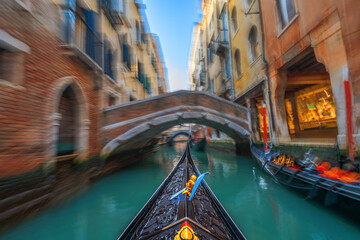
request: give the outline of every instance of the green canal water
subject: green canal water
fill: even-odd
[[[322,240],[326,239],[343,240],[351,240],[360,239],[360,227],[348,219],[325,208],[321,205],[289,190],[274,182],[258,165],[253,159],[207,149],[206,153],[192,152],[200,172],[210,171],[211,175],[206,176],[206,181],[238,226],[249,240],[256,239],[282,239],[286,240],[309,239]],[[25,239],[30,240],[46,240],[97,239],[112,240],[117,238],[175,165],[184,148],[184,144],[162,149],[146,160],[102,179],[93,184],[86,191],[70,201],[49,209],[24,222],[0,235],[0,239],[13,240]]]

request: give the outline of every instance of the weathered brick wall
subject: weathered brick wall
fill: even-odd
[[[19,9],[14,9],[14,4],[12,0],[0,1],[0,29],[26,44],[30,47],[30,54],[25,54],[25,64],[24,77],[21,84],[8,84],[2,79],[0,90],[0,178],[29,171],[44,163],[51,161],[49,154],[49,149],[51,144],[51,136],[52,116],[56,110],[55,106],[57,91],[56,87],[63,77],[71,76],[84,92],[85,103],[88,107],[89,131],[89,137],[88,156],[95,156],[99,153],[100,147],[99,123],[100,114],[98,105],[100,92],[94,89],[94,76],[85,65],[63,54],[60,40],[50,32],[31,14]],[[36,11],[35,15],[40,13]]]

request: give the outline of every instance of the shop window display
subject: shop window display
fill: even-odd
[[[295,92],[295,99],[297,111],[297,116],[299,120],[299,126],[301,131],[312,129],[324,129],[335,128],[337,127],[336,116],[336,110],[333,96],[332,91],[330,85],[317,85]],[[289,130],[291,134],[295,133],[294,120],[295,116],[289,99],[286,99],[286,108],[288,119]]]

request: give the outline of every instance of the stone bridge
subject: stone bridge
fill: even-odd
[[[188,136],[192,137],[192,134],[188,131],[190,130],[186,131],[184,130],[180,130],[178,131],[173,131],[168,135],[167,136],[167,141],[169,146],[172,146],[174,143],[174,139],[175,139],[179,136],[184,136],[188,138],[190,137]]]
[[[135,150],[146,146],[150,143],[152,139],[163,131],[182,123],[197,123],[217,129],[225,133],[237,142],[242,142],[250,136],[250,115],[248,109],[232,102],[203,92],[185,91],[178,91],[170,93],[124,104],[112,106],[104,109],[103,116],[102,139],[102,150],[101,155],[105,158],[111,154]]]

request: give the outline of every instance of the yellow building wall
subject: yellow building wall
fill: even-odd
[[[260,14],[250,14],[259,12],[258,0],[254,0],[250,6],[247,5],[247,1],[233,0],[229,2],[229,9],[230,27],[231,37],[232,63],[232,68],[234,80],[234,86],[235,98],[239,97],[257,83],[266,78],[265,65],[262,59],[262,50],[261,43],[262,39],[261,30]],[[253,61],[251,60],[250,45],[248,40],[250,31],[253,26],[256,26],[258,43],[256,47],[259,54],[257,58]],[[238,76],[236,69],[235,52],[238,48],[240,50],[241,62],[241,74]],[[236,7],[238,28],[234,32],[232,18],[232,14],[234,7]]]

